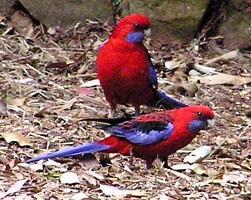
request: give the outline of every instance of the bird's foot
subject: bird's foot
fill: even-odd
[[[168,158],[161,158],[161,160],[163,163],[162,167],[163,165],[163,167],[168,169],[172,169],[168,164]]]
[[[139,116],[140,114],[140,106],[135,106],[135,116]]]
[[[99,161],[102,166],[106,166],[112,163],[110,159],[110,158],[109,154],[101,153],[100,152],[100,157]]]
[[[131,170],[133,167],[133,148],[130,149],[130,154],[129,167]]]

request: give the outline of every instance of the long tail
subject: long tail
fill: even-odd
[[[179,101],[167,96],[166,94],[162,92],[156,91],[156,93],[155,93],[153,98],[147,105],[147,106],[156,107],[162,107],[168,110],[171,109],[183,107],[185,107],[189,106]]]
[[[83,121],[94,121],[104,123],[109,125],[105,125],[108,126],[114,126],[119,124],[120,123],[131,120],[132,119],[134,118],[132,117],[125,117],[121,118],[84,118],[80,120]]]
[[[24,161],[27,163],[33,162],[41,160],[50,159],[58,157],[73,156],[84,154],[86,154],[98,152],[109,149],[110,147],[110,145],[104,145],[97,143],[87,143],[82,145],[70,148],[64,150],[60,150],[56,152],[45,155],[44,155],[31,159]]]

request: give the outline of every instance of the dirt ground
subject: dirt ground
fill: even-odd
[[[6,199],[148,199],[251,199],[250,142],[251,137],[250,116],[251,108],[250,67],[251,51],[243,51],[236,56],[225,59],[219,59],[209,65],[218,72],[235,76],[230,80],[221,77],[220,81],[213,78],[210,84],[205,78],[199,83],[192,83],[198,90],[193,91],[189,85],[183,92],[177,91],[169,95],[189,104],[194,105],[200,104],[210,106],[216,115],[216,125],[209,130],[201,132],[190,145],[169,157],[170,166],[178,167],[184,170],[172,170],[163,168],[161,161],[156,161],[154,169],[146,170],[144,160],[134,159],[133,169],[129,169],[129,158],[115,154],[111,155],[111,164],[102,167],[99,163],[100,154],[96,154],[97,160],[91,157],[81,156],[74,158],[59,158],[52,161],[45,161],[29,164],[23,163],[26,159],[67,147],[97,140],[105,137],[109,134],[94,127],[95,122],[85,122],[82,118],[106,118],[108,114],[108,105],[104,98],[102,91],[96,80],[95,60],[98,48],[107,38],[112,28],[108,25],[98,22],[90,22],[84,28],[76,27],[69,30],[51,29],[46,33],[40,26],[35,29],[32,37],[26,38],[17,33],[2,22],[0,32],[0,71],[1,95],[2,99],[0,103],[1,122],[0,153],[0,198]],[[182,85],[192,81],[191,72],[196,63],[202,65],[220,56],[214,47],[206,40],[191,41],[187,46],[171,47],[158,41],[147,40],[146,44],[158,71],[160,89],[170,93],[170,84],[176,85],[182,71]],[[190,152],[200,146],[208,146],[212,148],[210,155],[196,164],[187,164],[183,160]],[[134,109],[121,106],[119,112],[121,116],[127,113],[132,114]],[[212,77],[212,73],[199,74],[203,77]],[[144,112],[154,111],[154,109],[144,108]]]

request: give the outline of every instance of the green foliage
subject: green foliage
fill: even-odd
[[[113,6],[117,6],[123,1],[121,0],[112,0],[112,1]]]

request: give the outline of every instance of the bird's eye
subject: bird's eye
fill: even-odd
[[[203,113],[199,112],[197,113],[198,117],[202,118],[203,117]]]
[[[138,29],[140,27],[139,24],[135,23],[134,26],[134,28]]]

